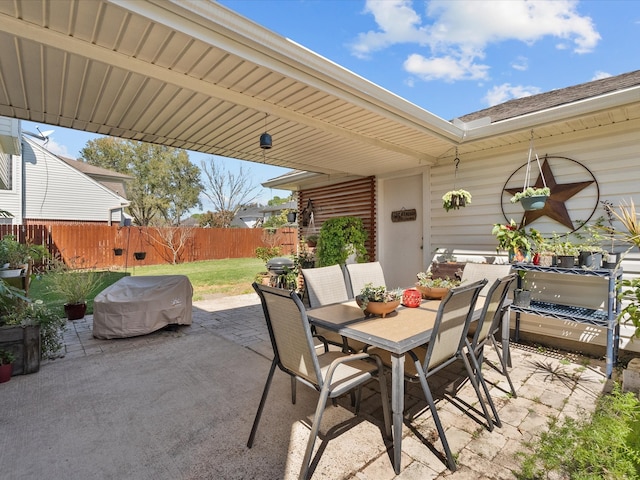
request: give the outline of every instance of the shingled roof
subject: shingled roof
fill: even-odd
[[[566,104],[594,97],[615,91],[639,85],[640,81],[640,70],[631,72],[560,89],[516,99],[459,117],[461,121],[468,122],[482,118],[489,117],[492,123]]]

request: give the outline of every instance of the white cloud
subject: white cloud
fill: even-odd
[[[509,100],[517,98],[521,98],[537,94],[541,92],[541,89],[537,87],[531,86],[512,85],[507,83],[501,85],[495,86],[488,91],[483,100],[488,106],[492,106],[503,103]]]
[[[45,148],[56,155],[63,156],[69,158],[74,158],[70,155],[66,146],[58,144],[54,140],[50,138],[48,142],[44,144]]]
[[[486,1],[470,0],[433,0],[427,3],[426,15],[430,22],[423,23],[422,17],[415,11],[411,0],[367,0],[365,12],[373,15],[380,30],[361,33],[352,47],[353,54],[364,59],[376,51],[401,43],[413,43],[428,49],[428,53],[412,53],[404,64],[408,71],[426,79],[443,78],[448,80],[485,78],[488,74],[486,65],[479,65],[476,60],[484,58],[486,45],[515,40],[531,45],[545,37],[553,37],[558,39],[557,49],[572,47],[574,52],[579,54],[591,52],[601,38],[590,17],[581,16],[576,10],[578,2],[574,0],[514,0],[506,1],[490,0]]]
[[[470,57],[462,58],[456,58],[449,56],[426,58],[418,54],[411,54],[404,63],[405,70],[425,80],[442,79],[446,81],[465,80],[482,80],[487,78],[487,72],[489,68],[487,65],[473,64]]]
[[[516,70],[520,71],[524,71],[528,70],[528,61],[527,57],[519,56],[511,63],[511,67]]]
[[[613,75],[611,74],[606,72],[600,71],[596,71],[591,80],[593,80],[592,81],[610,77]]]

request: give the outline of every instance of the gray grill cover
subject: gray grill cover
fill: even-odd
[[[100,339],[123,338],[147,334],[171,324],[191,325],[192,321],[192,299],[193,289],[188,277],[181,275],[168,275],[164,276],[131,276],[125,277],[108,287],[94,298],[93,336]]]

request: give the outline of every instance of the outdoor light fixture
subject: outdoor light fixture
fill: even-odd
[[[266,114],[265,117],[265,131],[260,137],[260,148],[265,149],[271,149],[272,147],[272,140],[271,135],[267,133],[267,118],[268,114]]]

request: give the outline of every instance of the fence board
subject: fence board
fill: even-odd
[[[14,234],[21,243],[28,242],[45,246],[52,255],[58,255],[67,263],[78,266],[102,268],[139,266],[168,263],[173,262],[173,251],[166,247],[164,239],[173,231],[178,241],[178,232],[188,232],[188,236],[178,258],[178,262],[189,262],[214,259],[255,257],[255,248],[262,246],[282,246],[284,255],[295,252],[295,245],[291,245],[291,239],[297,238],[297,231],[290,229],[278,230],[274,235],[266,236],[263,229],[190,228],[173,229],[133,226],[129,227],[88,224],[58,224],[0,225],[0,235]],[[136,260],[133,252],[146,252],[145,260]],[[122,256],[115,256],[114,248],[123,248]]]

